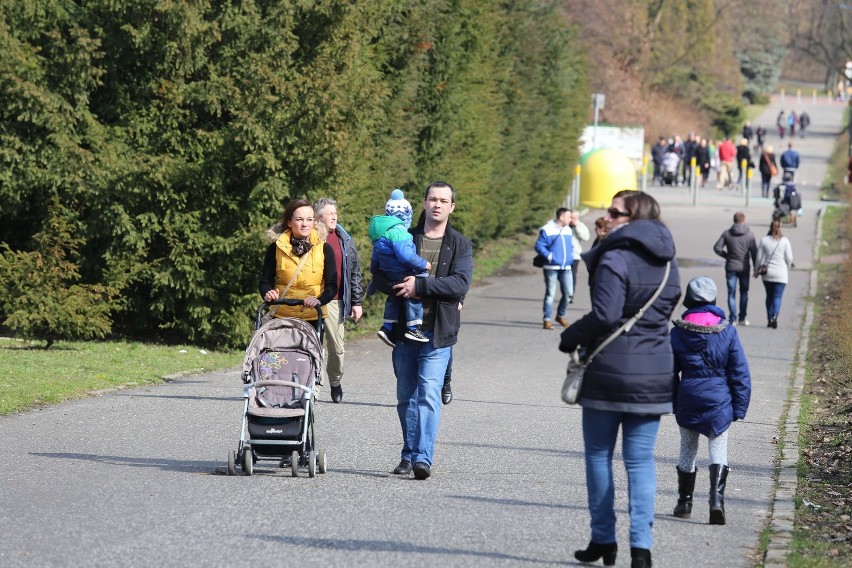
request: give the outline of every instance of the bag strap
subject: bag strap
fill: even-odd
[[[602,342],[586,360],[586,365],[590,364],[593,358],[619,335],[623,332],[628,332],[638,320],[642,318],[645,313],[659,296],[664,288],[670,274],[670,269],[671,261],[667,261],[664,275],[660,284],[652,296],[638,312]]]
[[[287,292],[290,288],[294,282],[297,276],[305,262],[309,254],[310,253],[305,253],[301,258],[299,263],[295,271],[283,290],[280,294],[278,298],[284,298]],[[280,306],[281,305],[276,305],[274,311],[273,309],[270,314],[274,316]]]

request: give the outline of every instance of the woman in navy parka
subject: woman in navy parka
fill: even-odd
[[[677,468],[679,498],[673,514],[677,517],[689,518],[691,514],[699,436],[707,436],[710,456],[710,524],[725,525],[724,493],[729,469],[727,463],[727,446],[728,430],[732,421],[744,419],[749,404],[751,389],[749,366],[735,328],[728,323],[724,311],[715,306],[716,286],[710,278],[702,276],[692,279],[689,283],[683,304],[687,309],[680,320],[675,321],[671,336],[677,382],[675,391],[674,410],[681,435],[680,457]]]

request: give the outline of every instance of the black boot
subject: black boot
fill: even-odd
[[[710,516],[709,524],[717,525],[726,525],[725,519],[724,496],[729,467],[721,464],[712,464],[710,467],[710,490],[709,494]]]
[[[631,547],[631,568],[652,568],[651,552],[649,549],[637,548]]]
[[[588,563],[595,562],[602,557],[605,566],[611,566],[615,565],[618,547],[616,542],[604,544],[597,543],[591,540],[586,550],[576,550],[574,556],[578,561]]]
[[[675,517],[687,519],[691,517],[693,495],[697,471],[686,473],[676,467],[678,478],[678,491],[679,497],[673,513]]]

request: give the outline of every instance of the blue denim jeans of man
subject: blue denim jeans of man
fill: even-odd
[[[734,322],[738,320],[741,321],[746,320],[748,299],[748,294],[750,283],[750,272],[748,270],[741,272],[736,272],[726,271],[726,278],[728,297],[729,321]],[[739,313],[737,310],[736,295],[738,287],[740,292]]]
[[[612,468],[613,454],[620,427],[622,431],[622,453],[628,480],[630,529],[630,547],[651,549],[653,542],[652,533],[656,484],[654,456],[654,449],[660,421],[659,416],[651,416],[583,408],[582,420],[585,449],[586,480],[590,515],[591,540],[598,543],[616,542],[616,517],[614,508],[615,492]]]
[[[404,341],[397,343],[393,350],[392,360],[397,383],[397,410],[402,430],[403,442],[401,458],[412,463],[423,462],[431,467],[442,406],[441,391],[452,347],[434,348],[432,341],[433,330],[423,330],[424,334],[431,340],[427,343],[411,341]]]
[[[777,318],[780,312],[782,298],[786,283],[770,282],[764,280],[764,285],[766,292],[766,304],[767,318],[771,320],[772,319]]]
[[[571,270],[543,269],[545,288],[545,295],[543,303],[543,320],[548,321],[553,320],[553,305],[556,293],[557,281],[560,287],[561,295],[556,314],[557,317],[564,317],[567,312],[568,301],[573,294],[573,283]]]

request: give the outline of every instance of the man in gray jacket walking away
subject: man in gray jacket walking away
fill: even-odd
[[[726,259],[725,267],[728,296],[729,320],[733,326],[738,324],[748,326],[749,322],[746,318],[747,310],[751,263],[755,262],[757,251],[756,239],[752,231],[745,223],[745,214],[741,212],[736,212],[733,217],[734,224],[722,234],[714,246],[715,253]],[[739,313],[737,312],[736,291],[738,285],[740,290]]]

